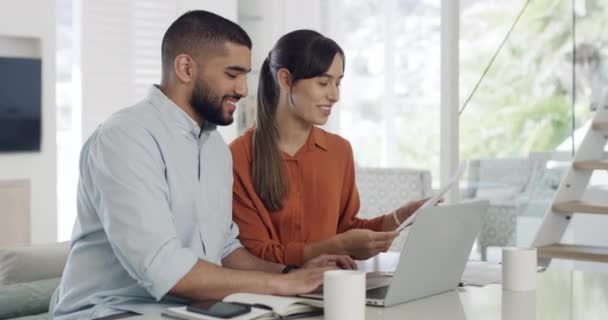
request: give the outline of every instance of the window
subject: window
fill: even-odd
[[[76,187],[78,176],[78,156],[81,143],[80,132],[80,123],[79,85],[78,81],[79,75],[79,68],[76,49],[78,45],[77,28],[74,24],[74,3],[70,0],[57,0],[56,5],[56,49],[56,78],[57,134],[56,138],[57,148],[57,201],[58,223],[58,240],[63,241],[69,239],[76,214]]]
[[[342,83],[341,100],[338,107],[340,120],[338,131],[352,143],[357,165],[377,167],[405,167],[431,170],[434,179],[439,177],[439,158],[440,62],[440,0],[399,1],[343,0],[338,11],[341,16],[335,19],[336,39],[346,53],[346,64],[345,77]]]
[[[575,141],[579,141],[586,131],[594,107],[605,93],[600,89],[606,85],[605,49],[608,38],[608,27],[605,23],[608,8],[603,0],[576,1],[574,9],[570,0],[508,1],[472,0],[462,2],[461,33],[461,98],[464,103],[504,38],[505,43],[460,118],[460,158],[469,161],[469,187],[462,195],[466,197],[490,199],[491,203],[479,240],[483,258],[491,260],[500,260],[500,247],[510,245],[529,246],[552,199],[571,158],[573,147],[571,136],[574,130]],[[577,22],[573,25],[573,12]],[[507,36],[513,24],[513,32]],[[572,61],[576,50],[576,62]]]
[[[176,4],[167,1],[155,0],[106,1],[102,2],[90,1],[57,0],[57,116],[58,230],[58,240],[68,240],[71,234],[76,215],[76,203],[79,155],[82,144],[98,124],[104,121],[108,115],[141,99],[146,95],[150,85],[159,81],[161,72],[160,47],[163,34],[178,12]],[[86,32],[86,35],[80,36],[80,32]]]

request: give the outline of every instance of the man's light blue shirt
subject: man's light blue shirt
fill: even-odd
[[[155,85],[145,100],[115,114],[96,130],[85,144],[81,152],[78,194],[78,214],[72,237],[70,253],[59,288],[58,302],[54,309],[54,320],[91,319],[126,311],[155,312],[179,301],[166,294],[200,259],[219,265],[222,259],[241,246],[237,238],[239,229],[232,221],[232,158],[228,147],[213,125],[205,124],[202,129]]]

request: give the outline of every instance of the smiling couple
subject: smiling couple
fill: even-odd
[[[159,85],[154,85],[144,100],[113,115],[95,131],[82,148],[78,192],[78,213],[72,236],[70,253],[53,308],[53,319],[115,319],[138,313],[155,313],[167,307],[193,300],[219,299],[236,292],[288,295],[310,292],[321,284],[324,271],[333,268],[356,268],[353,259],[366,259],[387,250],[398,233],[393,230],[425,201],[408,203],[392,212],[370,220],[358,219],[359,199],[355,182],[353,152],[347,140],[316,127],[326,123],[340,96],[340,84],[344,74],[345,54],[334,41],[314,31],[296,30],[281,37],[263,62],[259,77],[257,119],[256,124],[228,147],[215,128],[231,124],[238,100],[248,95],[247,76],[251,69],[251,40],[243,29],[229,20],[205,11],[191,11],[178,18],[167,30],[162,41],[162,77]]]

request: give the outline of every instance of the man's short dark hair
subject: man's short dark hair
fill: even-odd
[[[222,48],[225,42],[229,42],[248,47],[250,50],[252,46],[251,40],[247,34],[240,26],[233,22],[216,14],[202,10],[188,11],[172,23],[165,33],[162,42],[161,51],[163,70],[170,70],[177,55],[185,53],[193,56],[202,50],[212,50],[215,48]]]

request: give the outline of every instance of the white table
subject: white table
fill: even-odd
[[[503,291],[500,285],[494,284],[483,287],[464,287],[442,294],[402,304],[388,308],[374,307],[366,307],[366,320],[385,320],[408,319],[423,320],[427,319],[472,320],[491,320],[495,319],[510,320],[566,320],[608,320],[608,273],[593,273],[577,271],[553,270],[549,269],[538,274],[537,291],[520,293]],[[384,255],[359,265],[367,270],[386,271],[394,269],[395,257]],[[159,316],[149,315],[131,318],[145,320],[157,320],[166,319]],[[321,317],[310,319],[323,319]]]

